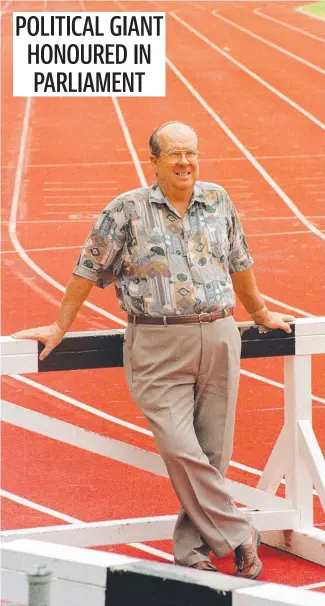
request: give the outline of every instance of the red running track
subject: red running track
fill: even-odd
[[[34,99],[30,106],[28,135],[22,144],[21,136],[27,101],[11,97],[11,66],[10,11],[27,9],[26,3],[10,3],[3,16],[3,134],[3,335],[23,327],[52,322],[62,297],[59,288],[67,282],[81,246],[97,213],[114,195],[154,179],[147,158],[147,137],[158,124],[170,119],[182,119],[198,129],[203,154],[201,178],[219,182],[227,188],[241,215],[255,262],[255,269],[261,291],[274,300],[273,309],[287,311],[294,307],[297,315],[324,314],[323,286],[319,270],[324,260],[324,235],[323,129],[209,45],[209,40],[320,121],[324,122],[321,88],[323,75],[242,32],[210,14],[217,7],[222,16],[321,67],[319,49],[322,43],[288,28],[282,38],[276,25],[253,13],[256,3],[122,2],[120,10],[171,10],[187,27],[168,14],[168,57],[178,72],[167,67],[167,96],[163,99],[121,99],[119,105],[135,149],[141,161],[142,175],[135,169],[120,121],[111,99]],[[3,431],[3,489],[9,491],[3,505],[3,528],[20,528],[64,522],[61,514],[85,521],[176,513],[178,505],[168,481],[130,467],[126,469],[124,465],[78,450],[5,424]],[[122,369],[73,372],[55,373],[27,377],[29,385],[9,376],[3,380],[3,398],[96,432],[155,451],[153,439],[145,433],[146,422],[128,394]],[[282,359],[244,361],[242,367],[258,377],[243,376],[238,405],[235,448],[228,476],[254,486],[281,428],[283,417],[283,390],[260,379],[283,382]],[[303,586],[324,580],[324,568],[263,546],[264,579]],[[122,327],[125,316],[117,304],[113,290],[93,290],[89,300],[100,308],[96,311],[85,306],[74,325],[74,330]],[[324,362],[319,356],[313,361],[314,427],[321,446],[325,452],[323,428],[325,419]],[[266,13],[321,36],[319,23],[280,3],[265,4]],[[300,221],[275,190],[278,185],[320,234],[316,235]],[[232,133],[270,175],[271,186],[228,134]],[[18,243],[10,239],[8,230],[13,199],[20,196],[16,221]],[[86,10],[116,10],[116,3],[86,2]],[[88,413],[57,397],[68,396],[95,408]],[[136,426],[131,429],[99,416],[103,412]],[[315,521],[324,525],[324,512],[315,496]],[[224,573],[233,571],[232,558],[228,556],[219,563]],[[24,155],[21,175],[17,169],[18,153],[23,144]],[[153,546],[171,554],[171,542],[161,542]],[[47,11],[62,10],[62,3],[47,2]],[[64,10],[81,10],[80,3],[64,3]],[[28,3],[28,10],[44,10],[44,3]],[[12,494],[27,498],[30,503],[15,503]],[[56,390],[58,396],[39,390],[39,386]],[[121,545],[119,552],[131,553],[133,548]],[[247,318],[239,305],[237,319]],[[38,504],[50,509],[46,513],[37,510]],[[180,80],[183,76],[192,90]],[[194,28],[205,40],[189,29]]]

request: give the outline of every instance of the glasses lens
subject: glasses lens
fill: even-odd
[[[175,164],[181,161],[184,153],[187,160],[190,162],[197,160],[198,156],[198,151],[192,150],[191,150],[183,152],[179,151],[172,152],[168,154],[167,155],[168,160],[173,164]]]
[[[179,162],[181,160],[182,156],[182,152],[173,152],[169,154],[167,154],[167,157],[168,159],[171,163],[175,164]]]
[[[196,151],[190,151],[186,152],[186,157],[188,161],[195,161],[198,157],[198,152]]]

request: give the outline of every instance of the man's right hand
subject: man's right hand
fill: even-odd
[[[40,360],[44,360],[51,352],[55,347],[59,345],[63,338],[66,331],[65,332],[56,321],[53,325],[39,327],[20,331],[11,335],[14,339],[30,339],[37,340],[43,343],[45,347],[42,351],[39,357]]]

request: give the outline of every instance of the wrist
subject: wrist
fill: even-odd
[[[55,321],[53,324],[54,329],[62,333],[63,336],[67,331],[69,327],[65,328],[60,324],[60,323],[59,321]]]
[[[262,319],[268,314],[268,310],[265,304],[263,304],[263,306],[256,310],[251,312],[249,312],[251,317],[254,321],[258,323]]]

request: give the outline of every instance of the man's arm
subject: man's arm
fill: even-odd
[[[119,260],[121,265],[121,254],[125,240],[125,217],[121,210],[121,200],[117,198],[104,208],[102,212],[98,217],[92,229],[83,246],[71,278],[67,286],[57,320],[51,325],[24,330],[13,334],[14,338],[39,340],[46,345],[39,358],[43,360],[62,340],[77,314],[82,304],[88,296],[93,285],[103,288],[117,280],[115,263]]]
[[[61,341],[71,325],[83,303],[89,295],[94,282],[85,278],[75,275],[73,275],[67,285],[57,320],[52,324],[48,326],[44,326],[20,331],[12,335],[13,338],[22,339],[33,339],[41,342],[46,345],[40,355],[40,360],[46,358],[49,354]]]
[[[268,310],[262,297],[257,287],[254,273],[251,267],[242,271],[240,271],[231,273],[231,276],[234,290],[246,310],[257,324],[261,324],[269,328],[280,328],[289,333],[291,332],[291,328],[287,322],[294,321],[295,317],[290,315],[274,312]]]

